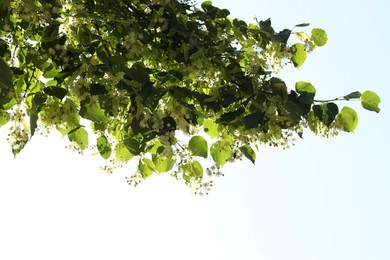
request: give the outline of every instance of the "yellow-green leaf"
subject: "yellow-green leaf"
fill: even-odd
[[[117,160],[120,161],[130,161],[128,160],[132,159],[133,155],[129,150],[126,145],[122,144],[124,143],[119,143],[115,148],[115,155]]]
[[[326,32],[323,29],[319,28],[313,28],[311,33],[311,37],[314,42],[317,46],[324,46],[327,42],[328,40]]]
[[[222,165],[226,164],[232,157],[233,156],[233,152],[229,142],[226,140],[220,140],[211,145],[210,152],[211,155],[214,161],[219,164]]]
[[[201,164],[197,161],[195,160],[191,162],[184,165],[183,168],[185,172],[184,174],[187,176],[202,178],[203,176],[203,168]]]
[[[314,94],[316,93],[316,89],[315,88],[311,83],[302,81],[298,81],[300,82],[296,82],[295,88],[298,93],[305,93]]]
[[[291,47],[292,53],[293,51],[292,61],[295,67],[298,68],[305,62],[307,55],[307,54],[305,50],[305,45],[301,43],[296,43]]]
[[[81,150],[84,150],[88,145],[88,132],[82,127],[78,127],[78,128],[71,130],[68,134],[68,139],[71,141],[76,142],[79,146]]]
[[[212,139],[218,136],[219,132],[218,131],[218,125],[215,123],[210,119],[205,119],[203,124],[204,128],[204,130],[210,137]]]
[[[336,117],[336,122],[343,131],[350,132],[354,132],[355,128],[356,129],[358,122],[358,116],[355,110],[351,108],[347,107],[343,107],[342,109]]]
[[[151,176],[155,170],[155,166],[152,160],[151,160],[147,158],[141,158],[139,164],[139,169],[141,173],[143,178],[145,179]]]
[[[364,91],[361,97],[361,103],[364,109],[365,108],[366,110],[378,112],[379,114],[380,110],[379,105],[381,101],[380,97],[374,92],[372,91]]]

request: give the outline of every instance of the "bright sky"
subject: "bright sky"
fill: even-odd
[[[373,89],[382,97],[381,114],[363,111],[358,103],[350,105],[359,112],[359,126],[354,134],[344,134],[328,140],[305,133],[304,139],[289,150],[262,148],[258,153],[256,167],[247,162],[225,166],[225,177],[217,179],[210,195],[202,197],[192,195],[185,185],[166,176],[154,176],[136,188],[129,187],[124,180],[133,167],[127,167],[113,175],[106,175],[97,168],[103,162],[96,157],[83,157],[63,148],[68,143],[57,135],[47,138],[36,136],[20,155],[14,160],[4,137],[4,130],[0,129],[0,191],[0,259],[8,260],[31,259],[49,260],[94,259],[212,260],[216,259],[315,260],[346,260],[390,259],[390,171],[388,150],[389,106],[390,94],[388,81],[390,53],[389,15],[390,2],[385,0],[321,1],[314,0],[274,1],[253,0],[227,1],[218,0],[213,4],[230,9],[233,16],[252,22],[254,16],[264,20],[271,16],[275,29],[281,30],[303,22],[310,22],[312,26],[327,29],[329,40],[327,46],[309,56],[307,61],[300,70],[288,69],[282,76],[292,89],[296,80],[310,81],[316,87],[318,98],[331,98],[359,90]]]

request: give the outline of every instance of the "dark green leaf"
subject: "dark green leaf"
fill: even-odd
[[[312,108],[313,111],[315,116],[321,121],[323,120],[323,110],[321,106],[322,105],[314,105]]]
[[[48,87],[44,88],[44,92],[48,95],[56,97],[60,99],[61,100],[65,97],[68,91],[65,89],[61,87],[53,86]]]
[[[240,150],[246,158],[247,158],[254,164],[255,164],[256,158],[256,154],[252,148],[251,146],[247,145],[245,146],[240,147]]]
[[[290,100],[288,100],[285,106],[288,113],[287,115],[291,122],[295,124],[298,124],[300,121],[302,117],[302,110],[299,105]]]
[[[108,93],[107,88],[106,90],[105,86],[98,84],[91,84],[90,89],[91,96],[92,95],[103,95]]]
[[[287,29],[286,29],[282,30],[282,31],[278,33],[273,36],[272,35],[272,40],[276,42],[280,42],[286,44],[291,34],[291,30]]]
[[[171,132],[176,130],[176,123],[173,117],[168,116],[163,118],[163,127],[160,132],[160,134],[164,134],[168,132]]]
[[[302,23],[300,24],[294,26],[296,27],[306,27],[310,25],[310,23]]]
[[[38,112],[36,108],[37,107],[33,107],[33,108],[29,110],[29,114],[30,128],[30,136],[32,137],[34,134],[37,127],[38,116]]]
[[[236,96],[230,94],[226,94],[221,97],[221,105],[224,107],[226,107],[234,103],[238,100]]]
[[[141,149],[141,145],[139,141],[135,138],[128,138],[123,141],[123,142],[131,153],[134,155],[138,155],[142,152]]]
[[[238,117],[239,116],[241,115],[246,111],[242,108],[240,108],[235,111],[231,112],[229,112],[222,114],[219,120],[219,122],[223,123],[224,124],[228,123],[232,121]]]
[[[354,91],[356,92],[353,92],[349,94],[344,96],[343,98],[347,100],[352,99],[357,99],[361,97],[361,93],[358,91]]]
[[[260,21],[259,24],[260,28],[265,31],[271,33],[273,33],[273,28],[271,26],[271,21],[269,17],[268,19],[264,21]]]
[[[303,93],[298,96],[298,100],[300,104],[309,105],[311,105],[312,104],[314,100],[315,94],[309,93]]]
[[[9,66],[8,66],[6,62],[4,62],[0,57],[0,89],[10,89],[14,86],[12,84],[13,78],[13,73]]]
[[[244,117],[243,122],[245,126],[246,129],[250,129],[258,127],[258,126],[263,124],[265,113],[266,112],[259,111],[248,115]]]
[[[286,102],[288,98],[287,88],[285,82],[278,78],[274,77],[269,81],[271,82],[272,92],[274,94],[280,96],[283,103],[287,103]]]
[[[327,123],[326,121],[327,126],[330,126],[332,124],[336,117],[339,112],[338,106],[334,103],[331,102],[326,104],[327,110]]]
[[[105,136],[101,136],[97,138],[97,147],[99,152],[102,157],[103,158],[107,160],[111,155],[112,151],[111,149],[111,145],[108,141],[108,140]]]

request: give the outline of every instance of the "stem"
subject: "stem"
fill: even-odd
[[[347,99],[343,97],[337,97],[337,98],[326,100],[313,100],[313,102],[324,103],[335,101],[345,101],[356,100],[360,100],[357,98],[353,98]]]

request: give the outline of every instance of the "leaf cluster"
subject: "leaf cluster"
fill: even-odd
[[[288,63],[299,69],[311,51],[326,44],[327,36],[323,29],[313,28],[309,34],[298,30],[309,25],[305,23],[276,32],[269,19],[248,24],[243,20],[229,18],[229,10],[216,7],[208,0],[197,6],[189,1],[165,0],[104,0],[100,1],[82,0],[41,0],[15,1],[5,0],[0,5],[0,124],[9,126],[9,141],[15,155],[19,153],[37,131],[43,132],[55,128],[68,138],[74,149],[81,153],[88,149],[95,149],[109,165],[104,168],[110,170],[131,160],[138,160],[138,170],[128,181],[136,184],[155,173],[169,172],[199,192],[207,192],[211,185],[206,175],[221,175],[221,166],[245,157],[255,164],[257,147],[262,144],[287,147],[293,142],[295,135],[301,136],[305,127],[323,135],[335,134],[338,130],[353,132],[357,124],[357,113],[351,108],[345,107],[340,110],[333,101],[359,99],[364,109],[379,112],[380,98],[373,91],[355,92],[337,99],[321,101],[315,99],[316,89],[310,82],[297,82],[294,89],[289,90],[285,82],[276,75]],[[207,164],[206,159],[211,159],[212,165],[204,169]]]

